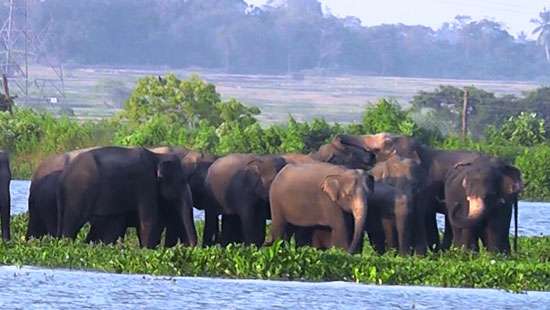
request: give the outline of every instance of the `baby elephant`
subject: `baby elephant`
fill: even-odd
[[[290,234],[289,225],[299,227],[328,227],[331,231],[332,245],[346,250],[351,253],[356,253],[359,249],[362,240],[367,212],[367,195],[373,192],[374,180],[365,171],[348,169],[343,167],[325,163],[310,163],[306,164],[290,164],[283,168],[274,180],[270,189],[270,198],[272,222],[270,242],[265,243],[269,245],[275,240],[283,238],[287,239]],[[353,238],[350,244],[348,237],[350,225],[346,225],[345,217],[349,214],[353,216],[354,224]]]

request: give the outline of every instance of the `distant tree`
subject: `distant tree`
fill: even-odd
[[[544,47],[547,62],[550,62],[550,10],[546,9],[539,13],[539,19],[533,19],[530,21],[538,26],[533,30],[533,34],[538,34],[537,43]]]

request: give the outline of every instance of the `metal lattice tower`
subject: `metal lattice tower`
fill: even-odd
[[[57,103],[65,99],[63,68],[62,64],[52,59],[47,52],[44,43],[49,27],[43,27],[40,33],[33,32],[29,25],[29,9],[28,0],[3,0],[0,4],[5,6],[7,12],[0,30],[0,63],[2,74],[6,75],[10,84],[10,95],[14,95],[25,104]],[[29,73],[29,65],[40,65],[46,67],[48,72],[44,72],[45,76],[40,78],[32,78]]]

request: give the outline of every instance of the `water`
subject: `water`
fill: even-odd
[[[530,202],[522,202],[519,203],[519,234],[525,236],[531,236],[550,235],[550,212],[550,203]],[[29,181],[22,181],[16,180],[11,182],[11,186],[12,214],[19,214],[27,211],[27,202],[30,183]],[[204,219],[204,212],[200,210],[194,210],[195,219]],[[443,217],[438,215],[438,222],[441,229],[444,227]],[[510,228],[513,229],[513,223]]]
[[[136,275],[125,275],[82,271],[56,270],[28,267],[0,266],[0,309],[36,309],[59,308],[69,309],[88,308],[115,309],[243,309],[388,309],[512,309],[519,308],[550,309],[550,292],[528,292],[520,294],[509,293],[501,290],[473,289],[460,289],[406,286],[377,286],[340,282],[312,283],[251,280],[230,280],[209,278],[159,277]],[[550,223],[547,215],[550,210],[550,204],[521,202],[520,207],[520,234],[525,235],[550,235]],[[11,186],[12,200],[12,215],[27,211],[29,181],[13,181]],[[202,218],[202,212],[195,212],[197,218]]]
[[[550,293],[530,292],[519,294],[509,293],[501,290],[433,288],[429,287],[379,286],[365,285],[341,282],[310,283],[249,280],[228,280],[207,278],[165,277],[157,277],[137,275],[125,275],[63,270],[51,270],[26,267],[20,268],[8,266],[0,268],[0,309],[31,308],[58,308],[77,309],[82,308],[121,309],[259,309],[372,309],[396,308],[403,309],[504,309],[525,308],[542,309],[550,307]]]

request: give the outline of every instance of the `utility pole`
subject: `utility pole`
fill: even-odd
[[[466,140],[468,132],[468,111],[469,105],[468,94],[468,90],[465,86],[464,88],[463,95],[463,101],[462,122],[462,137],[464,141]]]
[[[53,101],[58,102],[63,101],[65,97],[63,68],[60,61],[52,58],[52,54],[46,48],[44,42],[47,37],[52,19],[48,25],[43,25],[39,32],[33,32],[30,28],[29,22],[30,0],[5,0],[8,7],[7,14],[0,17],[4,22],[0,21],[0,64],[1,70],[0,74],[4,74],[11,84],[11,90],[14,96],[21,99],[23,104],[39,104]],[[28,65],[39,65],[45,67],[46,76],[42,78],[31,78]]]

